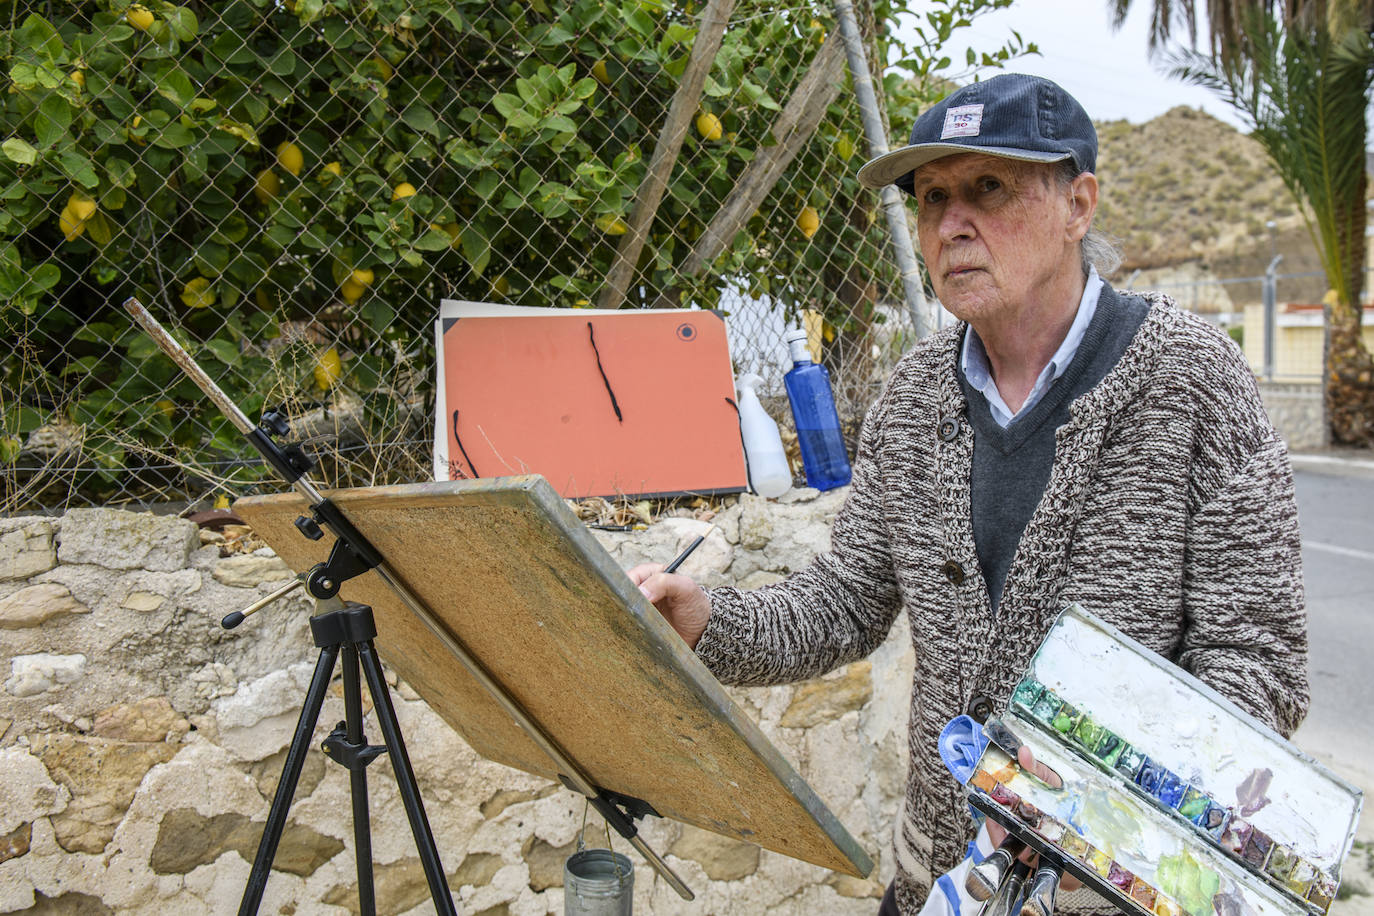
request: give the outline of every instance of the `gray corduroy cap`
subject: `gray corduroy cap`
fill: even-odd
[[[916,118],[908,145],[871,160],[860,169],[857,179],[866,187],[877,188],[891,183],[910,195],[913,191],[913,169],[947,155],[970,152],[1034,162],[1054,162],[1072,158],[1079,171],[1095,172],[1098,139],[1092,121],[1080,104],[1057,84],[1044,78],[1021,74],[1003,74],[962,87]]]

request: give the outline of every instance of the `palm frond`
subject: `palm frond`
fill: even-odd
[[[1324,25],[1304,27],[1299,19],[1285,21],[1260,9],[1253,9],[1239,18],[1244,55],[1209,57],[1192,50],[1169,54],[1174,77],[1212,90],[1242,115],[1301,208],[1321,255],[1328,282],[1344,296],[1358,290],[1363,258],[1366,120],[1365,113],[1374,72],[1374,53],[1367,30],[1353,29],[1333,38]]]

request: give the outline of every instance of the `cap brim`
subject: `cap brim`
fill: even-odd
[[[878,188],[895,183],[900,177],[929,162],[953,154],[974,153],[1023,161],[1049,163],[1071,158],[1072,153],[1043,152],[1001,147],[982,147],[960,144],[929,143],[907,146],[870,160],[859,171],[857,177],[861,185],[871,188]]]

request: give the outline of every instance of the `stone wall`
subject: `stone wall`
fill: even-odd
[[[224,613],[244,607],[290,575],[271,551],[222,557],[219,536],[180,519],[88,508],[61,517],[0,520],[0,913],[235,913],[314,662],[304,598],[290,597],[231,632],[217,626]],[[889,842],[904,772],[906,706],[911,676],[910,642],[901,623],[877,654],[813,683],[732,693],[880,865],[871,880],[855,880],[687,826],[649,819],[641,832],[696,892],[696,903],[684,903],[617,837],[613,844],[636,862],[636,913],[871,914],[891,872]],[[583,800],[555,784],[482,760],[405,684],[392,679],[397,712],[460,912],[493,916],[563,913],[562,870],[585,814]],[[704,583],[754,586],[777,579],[823,548],[843,494],[796,490],[776,503],[747,496],[709,520],[670,517],[641,532],[597,534],[622,566],[670,557],[698,533],[708,538],[683,568]],[[358,912],[347,772],[311,750],[266,894],[263,913],[338,914]],[[432,913],[422,871],[386,757],[368,768],[379,913]],[[337,677],[320,719],[315,745],[344,713]],[[604,827],[592,811],[592,844],[604,845]],[[380,742],[379,728],[369,714],[368,737]]]
[[[1328,431],[1321,383],[1293,383],[1261,382],[1259,387],[1264,405],[1275,427],[1291,451],[1307,451],[1325,448],[1328,444]]]

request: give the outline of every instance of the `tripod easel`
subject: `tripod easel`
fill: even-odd
[[[646,803],[596,786],[583,768],[574,762],[410,589],[362,533],[306,476],[314,464],[298,446],[281,446],[273,439],[290,431],[285,419],[269,412],[256,427],[135,298],[129,298],[124,307],[159,346],[249,440],[262,456],[308,503],[310,515],[297,518],[294,526],[309,540],[321,539],[326,527],[336,538],[327,560],[314,566],[299,579],[317,602],[317,615],[311,619],[312,633],[320,654],[240,908],[240,916],[256,914],[338,653],[344,654],[346,721],[325,740],[326,754],[350,770],[361,913],[375,913],[365,767],[382,752],[389,752],[437,913],[456,913],[372,642],[377,633],[372,607],[338,602],[341,583],[371,570],[438,639],[536,745],[553,761],[564,785],[584,795],[610,825],[633,846],[684,900],[695,899],[691,891],[639,835],[635,820],[655,810]],[[365,672],[386,745],[368,746],[363,735],[358,667]],[[230,629],[289,589],[284,589],[247,609],[227,615],[222,625]]]

